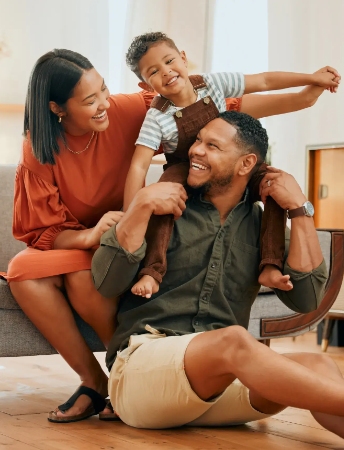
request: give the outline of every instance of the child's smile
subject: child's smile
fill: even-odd
[[[141,59],[139,63],[140,72],[142,77],[149,86],[161,95],[169,99],[177,106],[187,106],[194,102],[194,95],[193,88],[189,80],[187,66],[187,59],[184,52],[179,52],[164,42],[152,46]]]

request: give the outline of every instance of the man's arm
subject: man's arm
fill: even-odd
[[[94,283],[97,290],[106,297],[113,297],[117,296],[129,288],[137,272],[140,262],[144,258],[146,246],[144,237],[146,232],[149,220],[152,214],[160,215],[173,214],[176,219],[180,217],[185,208],[185,203],[187,196],[184,188],[179,183],[161,182],[149,186],[142,189],[136,194],[127,211],[116,226],[104,233],[101,239],[101,246],[96,251],[92,260],[92,274]]]
[[[284,269],[284,274],[290,275],[293,285],[293,289],[287,292],[281,291],[276,291],[280,299],[288,306],[296,311],[304,313],[314,310],[319,306],[323,293],[326,281],[326,269],[317,234],[312,217],[302,216],[291,219],[291,227],[289,249],[288,255]],[[272,170],[266,174],[261,183],[261,194],[262,200],[264,203],[266,198],[269,194],[284,210],[291,210],[302,206],[306,199],[295,179],[290,174],[274,168],[269,168]]]

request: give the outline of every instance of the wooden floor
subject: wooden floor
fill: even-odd
[[[113,450],[156,450],[160,449],[169,450],[207,449],[218,450],[224,449],[239,450],[259,449],[270,450],[306,450],[326,448],[333,449],[344,449],[344,441],[336,436],[322,429],[314,420],[308,412],[289,408],[275,417],[243,426],[230,428],[186,428],[158,431],[133,429],[122,423],[100,422],[96,416],[84,421],[72,424],[50,424],[46,418],[46,413],[57,405],[64,402],[77,386],[78,380],[59,355],[15,358],[0,358],[0,449],[17,450],[39,449],[44,450]],[[277,352],[306,351],[321,352],[316,345],[316,337],[314,332],[297,338],[294,343],[291,338],[274,341],[272,346]],[[344,348],[329,347],[328,353],[337,363],[344,374]],[[104,354],[100,353],[96,355],[103,366]]]

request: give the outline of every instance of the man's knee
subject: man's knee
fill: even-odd
[[[217,331],[221,331],[218,335],[214,346],[222,357],[227,363],[231,364],[234,368],[241,364],[241,362],[247,358],[247,354],[251,351],[254,339],[245,328],[237,325],[234,325]]]

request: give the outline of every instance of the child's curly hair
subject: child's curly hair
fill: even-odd
[[[126,61],[127,65],[138,77],[140,79],[144,81],[142,77],[138,66],[141,59],[147,52],[151,47],[160,43],[164,42],[170,47],[174,49],[179,52],[179,51],[173,40],[168,37],[165,33],[159,32],[150,32],[138,36],[134,38],[126,54]]]

